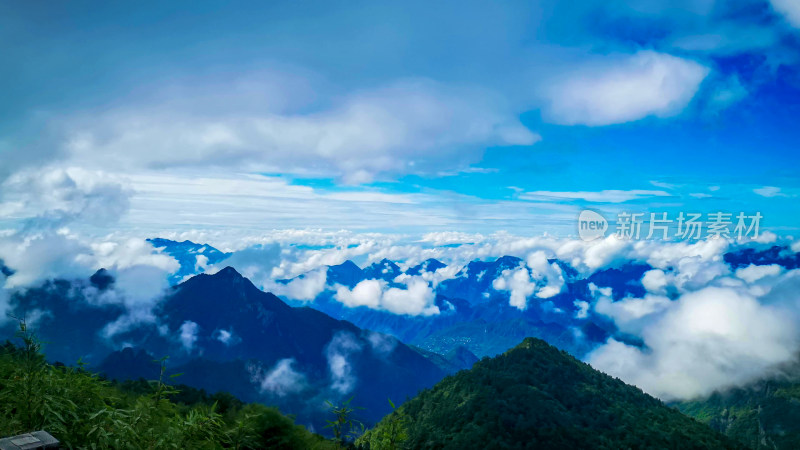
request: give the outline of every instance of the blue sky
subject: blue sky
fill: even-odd
[[[254,234],[270,229],[313,228],[405,233],[445,231],[573,234],[578,211],[591,207],[612,217],[619,211],[762,212],[767,230],[798,235],[798,161],[796,119],[800,105],[800,7],[790,1],[634,1],[590,2],[325,2],[285,2],[224,4],[220,2],[105,4],[82,2],[46,5],[22,2],[0,6],[0,82],[6,87],[0,111],[0,176],[5,180],[0,195],[0,225],[9,228],[28,226],[31,218],[59,218],[57,223],[99,234],[121,229],[147,236],[193,229],[241,228]],[[102,208],[118,214],[94,214]]]

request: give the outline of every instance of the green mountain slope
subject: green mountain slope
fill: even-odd
[[[40,343],[24,327],[19,335],[23,341],[23,346],[16,346],[9,342],[0,343],[0,438],[44,429],[61,441],[62,448],[137,449],[215,449],[228,448],[251,449],[337,449],[336,443],[310,432],[276,409],[259,404],[243,404],[227,393],[210,394],[184,386],[176,387],[162,379],[151,381],[140,380],[117,384],[106,381],[83,369],[47,364],[40,352]]]
[[[716,393],[705,399],[675,404],[681,411],[707,424],[714,429],[720,431],[753,449],[800,449],[800,383],[796,377],[787,379],[763,380],[743,388],[732,389],[723,393]]]
[[[636,448],[667,448],[680,449],[740,448],[732,440],[635,388],[595,370],[588,365],[538,339],[527,338],[520,345],[492,359],[485,358],[468,370],[446,378],[431,389],[424,391],[388,416],[358,441],[373,448],[442,448],[449,449],[524,448],[598,448],[613,449]]]

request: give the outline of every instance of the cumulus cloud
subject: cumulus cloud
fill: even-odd
[[[296,361],[290,357],[277,362],[274,367],[269,370],[264,370],[261,366],[252,364],[247,367],[250,374],[251,381],[258,386],[261,392],[268,392],[280,397],[300,392],[307,386],[307,380],[305,375],[294,368]]]
[[[277,295],[282,295],[294,300],[307,301],[312,301],[325,290],[327,283],[327,267],[321,267],[293,279],[284,285],[282,284],[274,284],[270,290]]]
[[[650,51],[641,51],[633,55],[608,56],[593,64],[588,65],[554,83],[545,94],[549,104],[544,111],[547,119],[558,124],[599,126],[622,123],[638,120],[648,116],[669,117],[680,113],[690,102],[709,72],[708,68],[696,62],[667,54]]]
[[[746,282],[751,284],[766,277],[773,277],[780,274],[785,270],[782,266],[775,264],[770,265],[752,265],[737,269],[735,275]]]
[[[6,180],[0,193],[3,210],[19,217],[22,226],[0,237],[0,256],[14,272],[5,281],[5,288],[14,290],[32,287],[50,279],[85,280],[100,268],[106,268],[115,281],[111,288],[102,292],[91,287],[78,283],[83,295],[78,296],[91,304],[116,304],[124,307],[125,313],[105,326],[100,335],[109,338],[140,323],[156,321],[151,311],[167,287],[167,275],[179,269],[179,263],[173,258],[154,250],[144,239],[112,237],[94,238],[71,231],[70,227],[98,226],[114,222],[128,211],[130,190],[124,182],[101,171],[91,171],[75,168],[48,167],[24,170],[13,175]]]
[[[444,267],[442,267],[434,271],[427,271],[427,266],[423,268],[419,275],[423,279],[429,282],[434,289],[442,282],[451,279],[455,278],[462,268],[459,264],[451,264]],[[409,276],[404,274],[398,277],[398,279],[394,281],[400,282]]]
[[[392,287],[384,280],[371,279],[361,281],[352,289],[342,286],[337,286],[334,298],[338,301],[349,307],[365,306],[372,309],[385,310],[396,314],[429,316],[439,314],[439,308],[434,304],[435,294],[427,281],[418,275],[401,280],[405,284],[405,288],[397,287]]]
[[[631,346],[612,339],[589,355],[588,362],[598,369],[641,387],[647,392],[666,400],[691,398],[707,395],[715,390],[746,383],[764,375],[769,370],[794,358],[797,347],[797,330],[790,318],[777,309],[760,304],[756,298],[732,288],[708,287],[683,296],[659,318],[640,332],[647,350]],[[652,308],[637,313],[649,314]]]
[[[96,268],[91,267],[92,253],[90,247],[64,230],[56,232],[48,232],[32,234],[15,234],[7,238],[0,238],[0,255],[7,265],[16,272],[6,280],[6,288],[30,287],[48,279],[59,278],[84,278],[90,276]]]
[[[528,309],[527,299],[535,293],[536,297],[544,299],[552,297],[560,293],[564,285],[564,280],[561,268],[555,262],[550,263],[544,251],[536,251],[529,255],[525,265],[512,269],[506,269],[491,283],[494,289],[510,292],[510,305],[522,310]]]
[[[493,281],[493,288],[497,290],[502,290],[510,292],[510,305],[522,310],[527,309],[527,298],[533,294],[536,288],[536,282],[531,279],[531,275],[528,269],[524,267],[519,267],[512,270],[504,270],[501,275]]]
[[[427,316],[439,314],[439,308],[434,305],[435,294],[427,282],[421,278],[413,277],[405,282],[406,288],[391,287],[383,293],[381,304],[385,309],[396,314],[419,315]]]
[[[664,293],[668,282],[666,274],[663,270],[658,269],[654,269],[649,271],[645,272],[641,280],[643,286],[648,292],[655,293]]]
[[[372,279],[370,280],[364,280],[360,282],[351,290],[344,286],[337,287],[336,293],[334,298],[338,301],[349,307],[365,306],[374,309],[379,309],[383,292],[383,287],[386,283],[382,280]]]
[[[647,294],[644,298],[625,298],[616,302],[609,296],[604,295],[599,297],[594,308],[596,312],[612,318],[620,330],[629,333],[639,333],[647,324],[647,320],[643,320],[666,309],[670,306],[671,302],[667,297],[656,295]]]
[[[77,221],[98,225],[103,225],[117,221],[128,210],[129,202],[130,188],[120,179],[102,171],[92,171],[74,167],[49,167],[28,169],[13,174],[4,181],[0,190],[0,210],[9,216],[24,217],[29,228],[55,228]]]

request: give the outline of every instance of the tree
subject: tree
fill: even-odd
[[[328,425],[324,428],[331,428],[334,434],[334,439],[340,448],[344,448],[350,440],[354,440],[364,432],[364,425],[353,418],[353,414],[356,410],[364,408],[349,406],[354,397],[352,397],[338,405],[326,400],[331,412],[335,416],[335,420],[327,420]]]

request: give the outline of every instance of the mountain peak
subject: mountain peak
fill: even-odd
[[[114,284],[115,280],[113,276],[104,268],[101,268],[94,273],[90,278],[90,283],[99,290],[103,291],[107,289]]]
[[[211,276],[215,277],[224,278],[240,279],[245,278],[231,266],[226,266],[226,267]]]
[[[521,258],[513,256],[508,255],[504,255],[496,260],[496,264],[500,264],[512,266],[518,265],[523,261]]]
[[[351,288],[364,279],[364,275],[362,269],[349,259],[340,264],[336,265],[328,266],[327,273],[328,281],[331,283],[337,283],[345,285]]]
[[[540,448],[638,448],[657,442],[660,448],[739,448],[723,435],[667,406],[636,388],[596,370],[539,339],[527,338],[518,346],[504,354],[477,362],[469,369],[448,377],[404,403],[401,408],[407,415],[407,439],[405,443],[409,448],[431,448],[518,447],[523,443],[533,443]],[[383,432],[394,424],[385,418],[365,437]]]
[[[506,353],[512,352],[516,350],[554,350],[556,349],[546,342],[540,339],[531,337],[526,337],[521,343],[511,349],[509,349]]]
[[[353,270],[360,270],[362,269],[351,260],[350,261],[349,259],[338,265],[332,266],[330,267],[334,267],[342,269]]]

